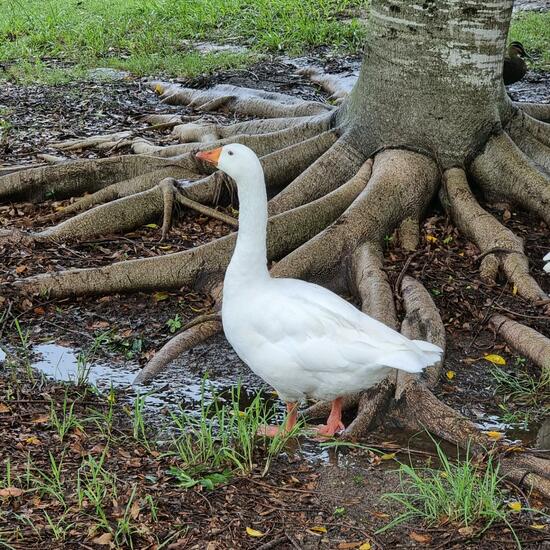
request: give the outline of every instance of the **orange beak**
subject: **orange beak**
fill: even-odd
[[[222,149],[221,147],[208,151],[201,151],[196,154],[196,157],[201,160],[217,166],[218,161],[221,154]]]

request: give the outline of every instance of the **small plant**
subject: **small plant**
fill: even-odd
[[[81,429],[82,425],[74,413],[75,402],[73,401],[69,406],[67,395],[66,393],[62,404],[60,413],[58,414],[55,402],[51,399],[50,406],[50,414],[49,423],[55,428],[61,442],[63,442],[67,434],[74,429]]]
[[[147,395],[143,396],[138,394],[135,399],[132,417],[133,437],[136,441],[142,443],[147,450],[151,450],[151,445],[147,433],[144,417],[144,413]]]
[[[138,529],[133,522],[133,515],[137,513],[133,511],[134,505],[138,503],[135,500],[137,485],[134,485],[123,515],[122,517],[117,519],[117,525],[114,534],[114,542],[117,547],[126,546],[132,549],[134,548],[133,541],[133,535],[138,533]]]
[[[57,461],[50,451],[49,455],[50,467],[50,471],[48,472],[38,469],[35,470],[38,475],[32,475],[31,483],[42,495],[47,494],[54,498],[66,509],[66,502],[65,498],[66,494],[63,484],[62,476],[63,468],[63,456]]]
[[[182,322],[179,314],[176,314],[174,318],[168,319],[166,322],[166,324],[169,329],[170,333],[174,333],[179,330],[182,326]]]
[[[505,505],[505,497],[500,487],[501,479],[498,466],[490,456],[485,464],[478,463],[472,458],[468,449],[464,458],[458,458],[456,462],[452,462],[438,443],[434,441],[441,469],[427,468],[418,468],[411,464],[401,464],[399,471],[402,492],[384,494],[383,498],[398,502],[405,511],[377,532],[382,532],[401,524],[413,520],[421,520],[430,525],[435,525],[444,518],[451,522],[466,527],[478,525],[480,528],[479,535],[496,523],[503,522],[510,529],[519,547],[519,542],[513,529],[508,520],[508,511]]]

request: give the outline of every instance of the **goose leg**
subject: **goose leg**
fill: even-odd
[[[287,417],[285,421],[281,426],[269,425],[260,426],[257,431],[257,435],[268,437],[275,437],[280,434],[283,435],[289,433],[295,426],[297,422],[297,403],[293,402],[286,402],[287,413]]]
[[[342,399],[343,398],[339,397],[332,402],[332,408],[329,416],[326,425],[319,425],[316,429],[318,436],[328,437],[332,437],[338,432],[345,429],[344,425],[341,418],[342,412]]]

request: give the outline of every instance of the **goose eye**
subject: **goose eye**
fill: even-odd
[[[234,154],[233,151],[229,150],[228,153],[228,155],[232,156]]]

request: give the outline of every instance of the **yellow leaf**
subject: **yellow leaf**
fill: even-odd
[[[172,249],[172,245],[166,245],[164,246],[159,246],[159,249],[162,250],[168,250]]]
[[[0,403],[0,414],[7,413],[11,412],[9,406],[4,403]]]
[[[437,237],[436,237],[432,235],[427,235],[426,238],[427,241],[430,242],[434,243],[438,241]]]
[[[163,87],[159,84],[157,84],[154,89],[155,93],[159,94],[159,95],[163,93]]]
[[[358,550],[371,550],[371,544],[369,542],[365,542],[359,546]]]
[[[500,432],[494,431],[487,431],[489,432],[485,432],[488,437],[494,440],[499,440],[503,438],[504,436],[504,434]]]
[[[449,380],[453,380],[455,377],[457,372],[450,370],[446,372],[446,376]]]
[[[512,290],[512,294],[515,296],[517,294],[518,290],[517,286],[514,283]]]
[[[41,441],[36,437],[34,436],[29,436],[24,442],[30,445],[41,445]]]
[[[522,507],[521,503],[518,501],[513,501],[508,503],[508,506],[512,511],[517,512],[521,511]]]
[[[153,294],[153,297],[156,302],[162,301],[168,299],[169,295],[168,293],[164,292],[157,292]]]
[[[387,453],[380,456],[381,460],[391,460],[395,458],[396,454],[395,452],[393,453]]]
[[[309,530],[316,533],[327,533],[327,529],[323,526],[314,526],[309,529]]]
[[[506,362],[504,358],[499,355],[495,354],[490,354],[485,356],[484,355],[484,359],[496,365],[506,365]]]
[[[262,537],[266,534],[256,530],[249,527],[246,527],[246,531],[249,536],[254,537],[258,537],[256,538]]]
[[[145,227],[153,229],[157,229],[158,227],[158,225],[154,223],[148,223],[150,224],[146,224]]]
[[[540,530],[545,529],[546,525],[542,524],[531,524],[530,527],[534,529]]]

